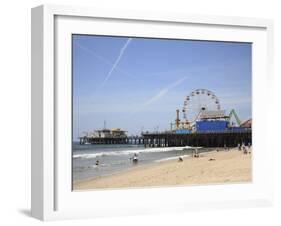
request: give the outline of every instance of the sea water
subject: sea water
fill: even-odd
[[[73,182],[77,181],[109,175],[140,165],[156,162],[160,162],[165,161],[171,159],[177,159],[181,156],[190,156],[194,148],[186,146],[187,147],[165,147],[145,148],[144,145],[118,145],[114,144],[114,145],[87,144],[81,145],[77,142],[78,143],[74,142],[72,155],[73,159],[72,164],[72,170]],[[134,164],[132,160],[135,153],[138,158],[137,164]],[[199,149],[198,148],[199,152],[204,152],[209,150],[203,149]],[[96,165],[97,160],[100,162]]]

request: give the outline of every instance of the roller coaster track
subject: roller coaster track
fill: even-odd
[[[241,125],[241,121],[236,113],[234,109],[233,108],[230,112],[229,117],[230,120],[233,114],[235,118],[238,125],[239,127]]]

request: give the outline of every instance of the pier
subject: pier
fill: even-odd
[[[251,129],[246,131],[242,131],[238,132],[234,131],[220,132],[198,133],[184,134],[162,133],[158,134],[157,133],[143,134],[144,145],[150,147],[167,147],[180,146],[213,147],[234,147],[238,145],[243,143],[247,144],[252,142]]]
[[[246,143],[244,144],[252,143],[252,133],[251,129],[241,131],[235,131],[213,132],[208,132],[184,134],[178,134],[170,132],[162,133],[144,133],[140,136],[131,136],[120,138],[107,138],[85,137],[80,137],[80,144],[87,144],[85,143],[94,144],[128,144],[143,145],[146,147],[169,147],[180,146],[213,147],[234,147],[239,144]]]
[[[118,144],[136,144],[134,145],[140,144],[144,144],[144,137],[142,136],[136,136],[118,137],[91,137],[83,136],[85,137],[80,137],[80,144]]]

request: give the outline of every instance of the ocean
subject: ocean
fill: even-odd
[[[73,157],[72,168],[73,182],[93,178],[109,175],[131,168],[137,166],[155,162],[159,162],[168,160],[173,159],[177,159],[181,156],[187,156],[191,155],[194,148],[186,146],[187,147],[168,147],[150,148],[146,148],[142,145],[96,145],[88,144],[80,145],[79,142],[73,142],[73,151],[72,155]],[[137,153],[138,161],[136,164],[132,161],[133,155]],[[210,151],[210,149],[200,148],[197,152],[203,152]],[[96,165],[96,160],[100,161],[98,165]]]

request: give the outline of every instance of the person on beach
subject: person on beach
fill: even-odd
[[[237,148],[238,146],[238,151],[241,151],[241,146],[239,142],[238,144]]]
[[[96,161],[95,165],[98,166],[99,164],[99,160],[96,160]]]
[[[251,143],[249,141],[248,146],[248,153],[251,154]]]
[[[247,150],[246,146],[243,144],[242,149],[244,154],[247,154],[248,153]]]
[[[198,158],[199,156],[197,147],[194,152],[193,150],[193,157],[194,157]]]
[[[132,163],[137,163],[138,162],[138,158],[136,153],[135,153],[132,160],[134,162]]]

